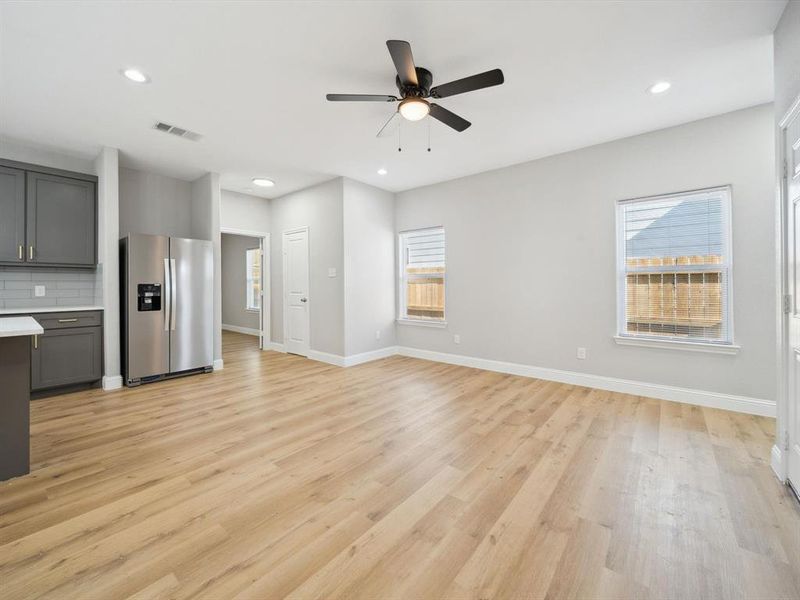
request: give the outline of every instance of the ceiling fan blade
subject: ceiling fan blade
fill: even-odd
[[[385,95],[355,94],[327,94],[325,98],[329,101],[349,101],[372,102],[394,102],[398,100],[395,96]]]
[[[495,69],[433,87],[430,91],[431,97],[438,98],[443,98],[476,90],[498,85],[504,83],[504,77],[501,69]]]
[[[397,129],[400,123],[400,117],[399,112],[394,112],[392,115],[381,128],[376,135],[376,137],[387,137],[393,134]]]
[[[405,86],[418,86],[418,81],[414,62],[410,45],[407,41],[397,40],[388,40],[386,43],[401,83]]]
[[[471,124],[470,122],[450,111],[436,104],[431,104],[429,115],[459,132],[466,130]]]

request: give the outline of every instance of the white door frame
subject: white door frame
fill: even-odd
[[[302,226],[283,230],[281,237],[282,261],[282,311],[283,323],[284,351],[286,348],[286,337],[288,329],[288,306],[287,283],[287,265],[286,238],[287,234],[306,232],[306,237],[308,254],[307,258],[308,262],[308,300],[306,307],[308,322],[307,332],[309,353],[311,350],[311,310],[312,300],[310,291],[311,283],[310,252],[311,254],[310,241],[310,235],[309,226]]]
[[[220,234],[230,234],[251,237],[259,239],[261,247],[262,261],[260,289],[261,289],[261,300],[259,313],[260,333],[260,342],[262,350],[270,350],[272,345],[271,338],[271,287],[270,238],[270,233],[251,230],[224,227],[220,227]]]
[[[778,288],[777,292],[778,320],[777,350],[778,380],[776,415],[776,440],[772,449],[771,466],[780,480],[785,483],[788,478],[788,452],[791,446],[789,437],[790,397],[792,390],[790,379],[790,364],[789,313],[786,309],[785,302],[791,292],[788,249],[786,245],[788,238],[788,227],[792,226],[787,208],[788,193],[787,182],[788,158],[786,154],[785,129],[795,116],[800,113],[800,96],[798,96],[778,124],[776,132],[776,171],[777,179],[776,208],[778,219],[776,226],[776,248]]]

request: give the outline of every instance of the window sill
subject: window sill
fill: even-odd
[[[737,354],[742,347],[732,344],[718,344],[703,342],[687,342],[675,340],[658,340],[650,338],[640,338],[625,336],[614,336],[614,340],[618,345],[622,345],[677,350],[733,355]]]
[[[435,328],[444,328],[448,325],[446,321],[430,321],[411,319],[398,318],[396,322],[401,325],[408,325],[424,327]]]

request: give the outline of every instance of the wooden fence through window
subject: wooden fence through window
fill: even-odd
[[[720,337],[723,318],[722,269],[715,269],[713,265],[721,265],[721,256],[681,256],[656,258],[632,258],[625,261],[629,270],[626,274],[626,311],[627,331],[631,333],[648,333],[660,335],[715,338]],[[695,270],[685,266],[697,265],[704,268]],[[648,273],[648,267],[661,267]],[[672,270],[664,267],[682,267]]]

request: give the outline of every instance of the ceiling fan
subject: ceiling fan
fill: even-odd
[[[501,69],[495,69],[433,87],[433,74],[427,69],[415,66],[410,45],[407,41],[389,39],[386,43],[397,72],[396,83],[400,96],[363,94],[326,94],[327,101],[399,102],[398,109],[376,135],[383,136],[392,130],[388,126],[395,121],[398,114],[410,121],[418,121],[429,115],[459,132],[466,130],[472,123],[428,99],[438,99],[498,85],[505,81]]]

